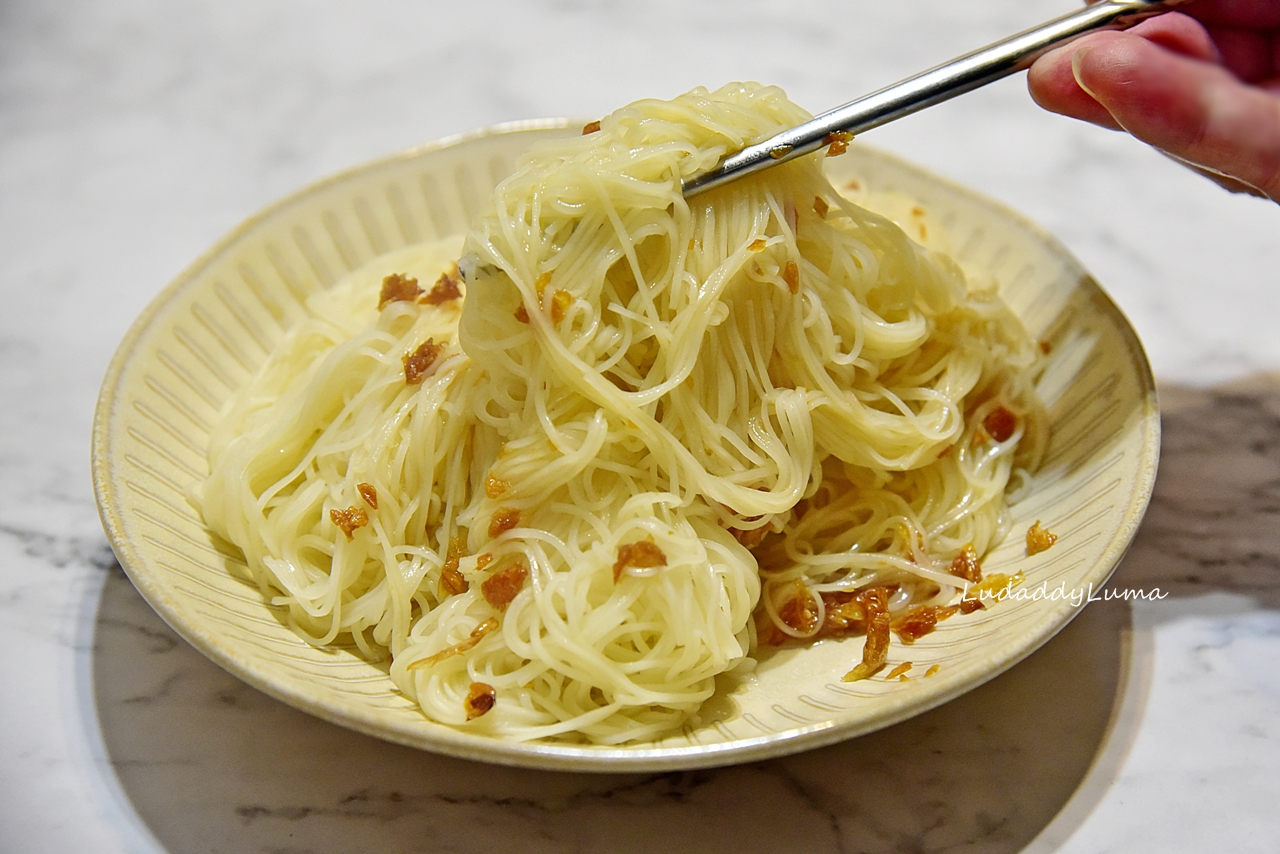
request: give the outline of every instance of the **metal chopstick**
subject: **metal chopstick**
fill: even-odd
[[[1168,11],[1188,0],[1105,0],[960,57],[837,108],[804,123],[725,157],[717,166],[682,183],[683,195],[688,198],[732,181],[737,178],[818,150],[836,139],[848,139],[847,134],[858,134],[964,93],[1028,67],[1038,56],[1083,34],[1102,29],[1125,29],[1148,17]]]

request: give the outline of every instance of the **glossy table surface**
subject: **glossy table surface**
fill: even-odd
[[[774,83],[817,112],[1068,9],[1047,0],[765,3],[506,0],[469,4],[229,2],[197,6],[136,0],[8,1],[0,9],[0,602],[0,851],[194,852],[483,851],[986,852],[1275,851],[1280,831],[1280,479],[1280,206],[1227,193],[1128,138],[1041,113],[1016,77],[866,135],[866,140],[1009,204],[1060,238],[1111,293],[1144,339],[1162,392],[1164,447],[1154,501],[1110,589],[1163,597],[1095,602],[1032,658],[960,699],[886,731],[784,759],[679,775],[584,775],[508,769],[433,756],[342,730],[275,702],[226,674],[178,639],[137,595],[116,563],[99,523],[89,479],[89,431],[102,372],[130,322],[166,282],[248,214],[301,185],[360,162],[454,133],[519,118],[598,115],[631,100],[744,78]]]

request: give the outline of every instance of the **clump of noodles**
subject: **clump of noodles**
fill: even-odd
[[[808,118],[776,88],[736,85],[622,108],[583,136],[539,145],[496,191],[462,247],[466,302],[392,301],[378,309],[376,283],[358,283],[314,298],[313,317],[292,333],[228,409],[212,443],[202,506],[210,526],[242,548],[262,587],[311,641],[325,644],[348,632],[369,656],[390,650],[392,679],[435,720],[518,740],[553,736],[615,744],[656,737],[693,721],[718,676],[750,661],[757,609],[789,636],[813,635],[777,615],[784,598],[801,589],[821,607],[821,592],[891,584],[893,609],[953,599],[963,583],[945,567],[967,545],[981,555],[1006,532],[1004,493],[1012,473],[1032,465],[1043,444],[1042,418],[1031,387],[1036,350],[1010,312],[991,293],[971,292],[956,265],[921,248],[892,223],[842,200],[823,176],[819,158],[803,158],[686,202],[679,183],[734,150]],[[406,359],[429,340],[437,350],[419,383],[407,383]],[[982,425],[994,410],[1015,416],[1017,426],[994,439]],[[433,282],[444,262],[420,258],[418,278]],[[477,684],[490,692],[491,708],[472,709]],[[345,512],[368,521],[344,531]]]

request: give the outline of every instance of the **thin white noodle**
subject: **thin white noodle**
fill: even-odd
[[[1004,533],[1004,492],[1012,471],[1029,471],[1044,441],[1043,418],[1031,388],[1038,354],[1012,314],[988,294],[971,293],[956,265],[921,248],[890,222],[842,199],[823,177],[819,158],[800,159],[688,203],[679,180],[714,164],[723,153],[807,118],[775,88],[738,85],[628,106],[605,118],[595,134],[539,145],[498,188],[464,242],[465,304],[376,303],[382,275],[411,272],[428,288],[458,248],[420,247],[386,258],[308,302],[310,316],[288,334],[255,377],[227,406],[211,440],[201,508],[212,529],[241,547],[266,597],[288,608],[290,624],[318,645],[350,633],[364,655],[393,655],[391,678],[435,720],[510,739],[557,738],[615,744],[654,737],[692,722],[718,676],[744,663],[751,651],[754,612],[791,637],[813,637],[822,626],[826,593],[890,584],[892,609],[947,600],[959,587],[945,567],[966,544],[984,554]],[[420,385],[406,385],[403,359],[429,338],[446,346]],[[520,567],[528,574],[509,606],[495,608],[483,593],[485,580]],[[1017,416],[1017,434],[1003,442],[983,441],[982,420],[999,406]],[[462,699],[476,680],[496,689],[493,710],[467,722]],[[783,607],[794,594],[809,597],[816,624],[789,626]],[[346,536],[330,512],[363,510],[370,521]],[[658,552],[662,562],[626,561],[626,546]],[[501,626],[470,646],[469,633],[496,616]],[[452,595],[445,568],[461,574],[469,589]],[[362,498],[361,485],[376,490],[377,508]],[[505,514],[515,525],[489,530]]]

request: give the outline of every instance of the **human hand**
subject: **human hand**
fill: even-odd
[[[1029,70],[1028,85],[1034,99],[1044,108],[1112,129],[1124,130],[1234,191],[1245,191],[1280,202],[1280,0],[1198,0],[1183,7],[1187,13],[1172,12],[1149,19],[1127,31],[1097,32],[1040,57]]]

